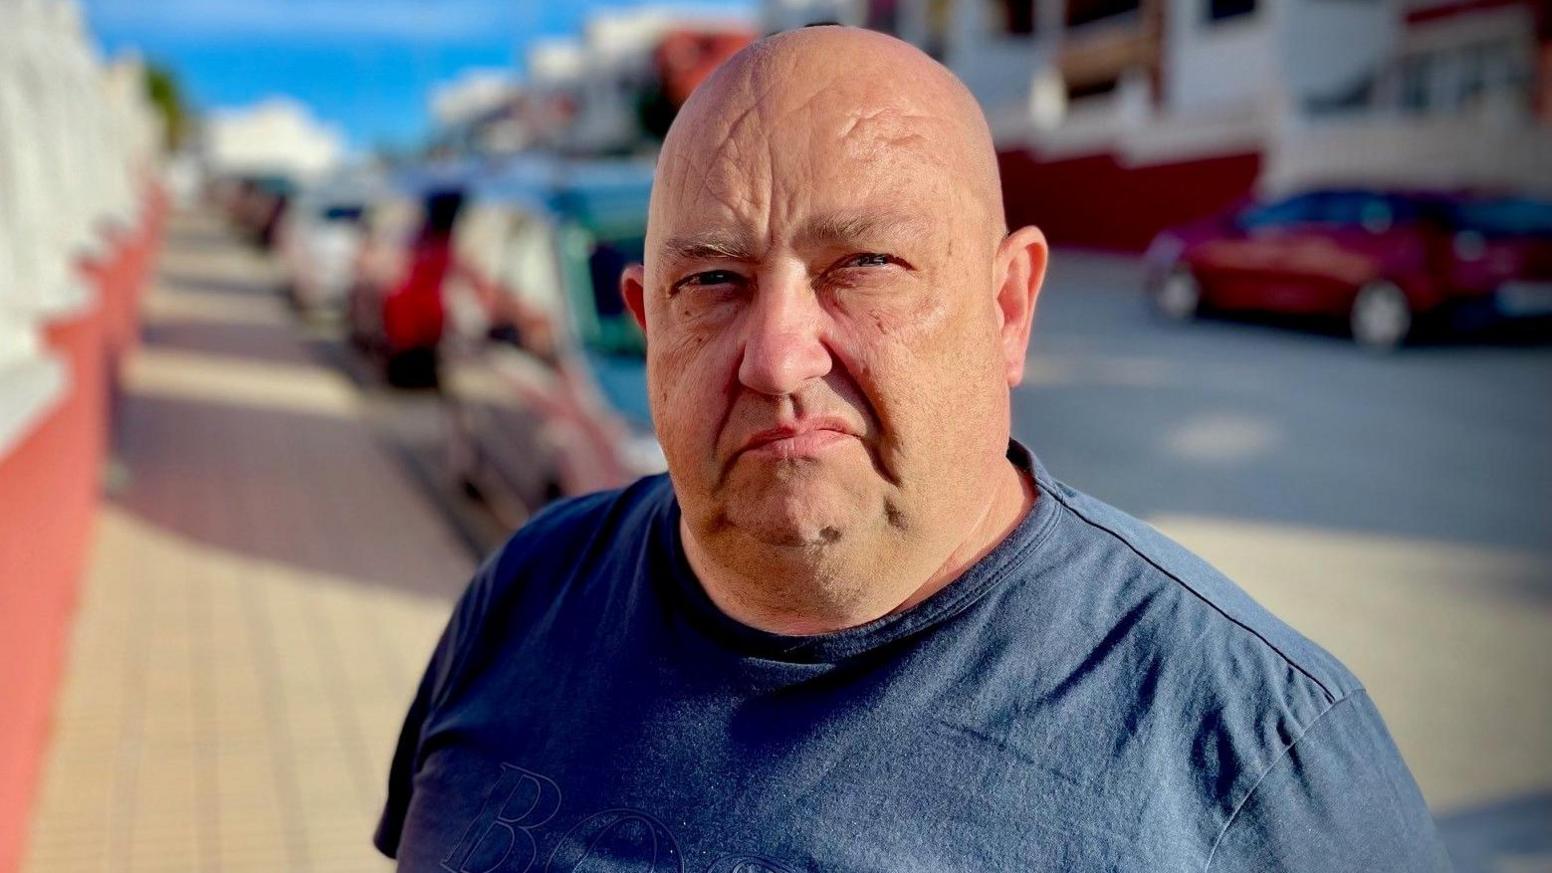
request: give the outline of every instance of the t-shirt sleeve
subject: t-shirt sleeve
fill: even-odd
[[[419,767],[423,730],[429,716],[445,698],[451,678],[456,675],[477,632],[486,611],[492,577],[497,571],[499,553],[479,569],[457,603],[431,657],[402,726],[389,773],[387,798],[373,838],[374,845],[387,857],[396,857],[403,827],[413,791],[414,776]]]
[[[1208,871],[1286,871],[1290,873],[1433,873],[1452,869],[1420,792],[1368,695],[1360,689],[1336,702],[1320,716],[1268,770],[1235,811],[1219,837],[1207,867]]]

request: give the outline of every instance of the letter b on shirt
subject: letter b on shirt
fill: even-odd
[[[503,763],[501,777],[492,788],[475,820],[468,826],[457,844],[441,861],[441,866],[452,873],[526,873],[537,858],[538,845],[531,831],[543,825],[555,815],[561,803],[561,791],[552,780],[522,768]]]

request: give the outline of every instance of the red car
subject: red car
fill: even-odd
[[[1552,202],[1512,197],[1466,197],[1437,194],[1325,189],[1234,210],[1210,220],[1159,234],[1146,253],[1150,297],[1159,313],[1181,321],[1206,310],[1277,313],[1345,318],[1355,340],[1366,346],[1389,349],[1402,344],[1424,321],[1454,327],[1509,318],[1552,316]]]

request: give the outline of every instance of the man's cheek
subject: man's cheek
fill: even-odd
[[[862,346],[892,343],[910,344],[933,339],[946,328],[946,323],[952,319],[952,308],[945,304],[942,295],[947,292],[935,289],[930,282],[912,280],[889,284],[882,284],[844,296],[837,303],[837,323],[852,341]]]
[[[654,339],[656,346],[655,355],[665,369],[675,368],[683,374],[694,368],[703,369],[709,364],[708,357],[724,354],[718,347],[728,331],[722,319],[715,318],[702,307],[688,313],[671,312],[668,318],[671,322],[667,329],[658,332]]]
[[[689,377],[683,377],[664,386],[662,395],[666,438],[665,451],[685,459],[703,458],[715,454],[718,423],[723,420],[720,395],[708,385]]]

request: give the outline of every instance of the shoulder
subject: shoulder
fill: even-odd
[[[1169,607],[1154,615],[1164,626],[1154,628],[1162,645],[1174,640],[1212,643],[1194,656],[1214,660],[1256,653],[1254,661],[1287,676],[1288,691],[1307,694],[1322,704],[1320,710],[1361,689],[1361,683],[1338,659],[1270,613],[1241,588],[1205,560],[1137,518],[1062,483],[1047,480],[1046,491],[1067,518],[1070,543],[1091,561],[1101,557],[1137,596],[1151,596]],[[1184,637],[1173,637],[1170,631],[1178,631]]]
[[[594,493],[555,502],[536,514],[481,564],[455,606],[441,645],[449,650],[449,674],[461,673],[473,651],[508,638],[522,615],[546,608],[569,590],[580,589],[585,581],[621,575],[618,565],[645,560],[654,528],[674,498],[666,475],[643,478],[624,488]]]
[[[1363,870],[1377,873],[1445,873],[1451,866],[1424,800],[1371,700],[1361,689],[1336,702],[1298,736],[1238,802],[1212,843],[1206,868],[1215,872],[1266,870],[1268,859],[1276,859],[1278,869],[1297,871]],[[1320,833],[1320,840],[1309,840],[1311,833]]]
[[[578,574],[602,558],[644,547],[653,524],[672,501],[672,490],[666,474],[643,478],[623,488],[593,493],[554,502],[530,519],[484,562],[469,588],[484,589],[494,596],[521,581],[538,578],[555,583]]]
[[[1040,497],[1056,502],[1056,532],[1042,548],[1055,552],[1043,559],[1060,568],[1059,620],[1083,636],[1060,635],[1075,655],[1054,655],[1063,686],[1089,684],[1094,694],[1085,720],[1099,731],[1114,730],[1117,748],[1135,772],[1147,772],[1156,807],[1164,811],[1208,810],[1196,824],[1204,847],[1219,839],[1241,809],[1266,810],[1266,822],[1292,810],[1312,820],[1324,812],[1406,801],[1369,824],[1372,828],[1427,829],[1427,813],[1409,773],[1359,680],[1336,658],[1268,612],[1236,584],[1199,557],[1138,519],[1047,477]],[[1296,772],[1317,762],[1323,769],[1323,785],[1300,785]],[[1251,817],[1236,828],[1255,833],[1265,821]],[[1294,769],[1295,778],[1281,779],[1279,767]],[[1365,761],[1362,774],[1351,764]]]
[[[1064,652],[1047,648],[1044,658],[1065,687],[1086,688],[1084,719],[1116,737],[1115,744],[1133,758],[1126,765],[1150,776],[1160,809],[1211,810],[1199,823],[1201,839],[1207,843],[1263,776],[1296,741],[1345,700],[1362,694],[1362,684],[1339,660],[1271,614],[1210,564],[1139,520],[1049,478],[1042,482],[1042,498],[1054,501],[1057,519],[1042,548],[1058,592],[1042,594],[1054,603]],[[1320,731],[1311,736],[1312,747],[1345,742],[1343,735]],[[1372,718],[1383,729],[1374,710],[1353,706],[1353,713]]]

